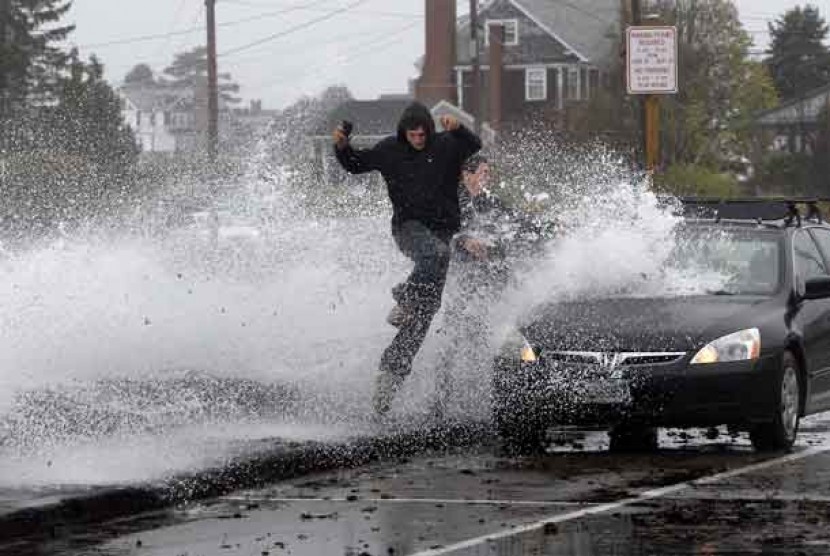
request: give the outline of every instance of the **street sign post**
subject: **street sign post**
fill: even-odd
[[[676,27],[670,26],[651,27],[647,26],[640,26],[627,28],[627,85],[628,93],[633,95],[646,94],[676,94],[678,90],[678,52]]]
[[[644,104],[645,116],[645,133],[646,167],[651,172],[655,170],[659,162],[659,145],[660,105],[659,95],[674,94],[678,93],[678,57],[677,28],[672,26],[636,26],[627,28],[626,37],[626,80],[628,95],[646,95]]]

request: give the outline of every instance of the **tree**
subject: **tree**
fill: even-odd
[[[86,64],[79,58],[77,50],[73,50],[70,55],[69,75],[62,80],[58,96],[58,105],[52,114],[53,126],[59,133],[54,134],[59,150],[81,156],[100,167],[112,171],[118,171],[134,163],[139,153],[134,135],[124,122],[121,115],[120,100],[112,88],[103,78],[104,68],[94,55]]]
[[[176,55],[172,64],[164,70],[164,74],[170,78],[164,83],[173,87],[193,90],[194,97],[199,102],[206,103],[208,83],[208,70],[207,49],[203,47],[197,47],[193,49]],[[218,87],[220,100],[226,104],[236,104],[240,102],[240,98],[233,96],[240,91],[239,85],[233,82],[230,73],[221,73],[217,76],[220,82]]]
[[[148,64],[138,64],[131,69],[124,78],[124,84],[145,85],[152,85],[156,84],[155,74]]]
[[[0,231],[5,239],[15,242],[51,234],[59,223],[69,226],[92,220],[103,220],[128,201],[134,193],[135,184],[130,175],[139,152],[133,133],[122,121],[118,96],[103,78],[103,67],[94,56],[85,64],[74,50],[67,54],[69,61],[66,75],[62,76],[55,94],[56,105],[31,107],[13,121],[14,148],[6,157],[8,172],[6,180],[0,180],[0,195],[5,199],[0,214]]]
[[[678,164],[696,164],[717,169],[731,157],[749,155],[753,152],[752,118],[760,110],[772,107],[777,103],[776,91],[766,68],[750,59],[749,51],[752,41],[742,26],[736,8],[731,0],[676,0],[663,2],[660,11],[663,22],[678,26],[680,76],[679,93],[665,99],[663,104],[665,156],[668,162]]]
[[[700,171],[718,174],[733,159],[745,156],[754,160],[760,158],[763,148],[761,137],[754,133],[753,124],[757,112],[777,105],[777,93],[766,66],[751,59],[749,51],[752,41],[741,25],[736,8],[731,0],[659,0],[650,6],[658,15],[660,24],[677,25],[679,58],[679,93],[661,98],[661,142],[663,167],[682,166],[675,175],[688,175],[689,165],[700,166]],[[587,126],[590,131],[602,132],[610,138],[639,145],[640,117],[639,97],[626,96],[624,56],[611,56],[612,63],[607,69],[606,80],[609,86],[601,88],[592,99],[587,112]]]
[[[58,226],[107,220],[128,206],[138,187],[132,173],[138,150],[132,131],[123,124],[119,98],[103,77],[104,68],[94,56],[87,63],[81,60],[77,50],[66,52],[54,44],[72,32],[72,26],[59,26],[60,19],[69,10],[70,2],[53,0],[0,0],[0,29],[4,34],[0,38],[0,97],[9,112],[0,114],[0,194],[4,201],[0,210],[0,236],[7,245],[24,245],[38,238],[53,235]]]
[[[71,6],[71,0],[0,0],[0,116],[7,115],[13,107],[21,105],[28,95],[39,94],[48,97],[58,85],[56,77],[67,62],[67,56],[54,44],[65,39],[74,29],[74,25],[52,26],[66,14]]]
[[[830,52],[824,43],[828,33],[828,26],[816,7],[808,5],[803,8],[799,6],[787,12],[773,23],[768,25],[771,36],[771,44],[766,61],[777,88],[783,98],[787,99],[830,82]]]

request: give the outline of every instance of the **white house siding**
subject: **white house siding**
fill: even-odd
[[[122,118],[133,130],[141,148],[144,153],[172,153],[182,150],[177,140],[176,131],[193,124],[192,117],[182,112],[170,112],[165,118],[165,110],[157,108],[141,110],[122,91]]]
[[[170,132],[165,124],[164,113],[159,111],[153,112],[140,112],[140,123],[139,120],[139,112],[137,111],[126,121],[132,121],[139,141],[144,152],[167,153],[176,152],[176,140],[174,135]]]

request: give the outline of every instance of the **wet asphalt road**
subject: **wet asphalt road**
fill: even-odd
[[[146,556],[397,555],[589,555],[830,554],[830,414],[808,419],[793,454],[754,454],[745,436],[708,439],[700,431],[688,438],[672,430],[661,434],[661,450],[652,454],[612,454],[605,449],[605,436],[597,433],[533,458],[502,458],[493,446],[451,454],[428,454],[409,460],[382,463],[353,470],[308,476],[255,491],[246,491],[170,511],[112,523],[97,530],[77,532],[69,541],[39,546],[40,554]]]

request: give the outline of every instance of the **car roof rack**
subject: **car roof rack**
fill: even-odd
[[[813,222],[820,223],[824,222],[818,203],[823,202],[830,202],[829,198],[809,197],[784,197],[724,198],[690,197],[678,197],[682,207],[682,216],[686,218],[713,220],[717,222],[726,221],[753,221],[759,224],[772,223],[787,227],[791,226],[800,227],[803,222]],[[800,205],[806,206],[806,212],[802,213]]]

